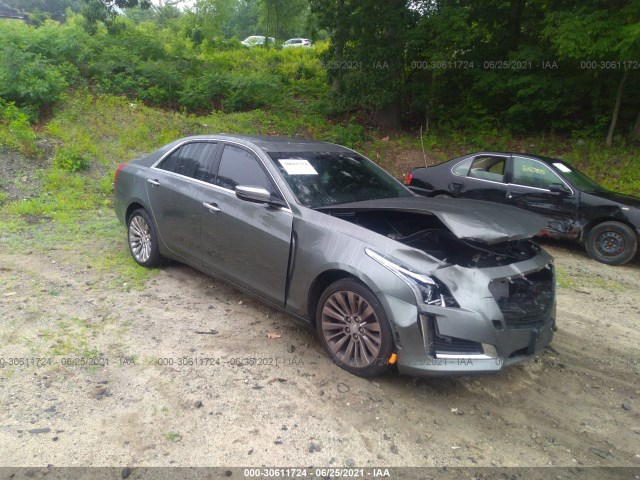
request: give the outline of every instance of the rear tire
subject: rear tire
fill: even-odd
[[[155,227],[148,213],[143,209],[136,209],[129,217],[127,223],[129,249],[132,256],[139,265],[150,268],[156,267],[160,265],[161,259]]]
[[[588,234],[585,246],[589,255],[596,260],[603,263],[611,265],[621,265],[627,263],[635,256],[638,246],[638,239],[634,231],[629,227],[623,223],[612,221],[607,221],[594,226]]]
[[[433,196],[435,198],[453,198],[453,196],[449,194],[445,193],[439,193]]]
[[[333,283],[324,291],[319,300],[316,312],[316,327],[320,341],[336,364],[351,373],[363,377],[371,377],[381,375],[389,369],[388,360],[394,349],[394,340],[388,319],[383,307],[372,292],[360,282],[352,278],[345,278]]]

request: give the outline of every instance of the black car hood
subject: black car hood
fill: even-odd
[[[399,197],[364,201],[319,208],[317,210],[327,213],[334,212],[338,213],[374,211],[396,211],[434,215],[458,238],[490,244],[494,244],[507,241],[527,239],[533,237],[546,226],[546,219],[540,215],[517,208],[484,201],[463,199],[444,198],[408,197]]]
[[[589,193],[591,195],[605,199],[611,201],[616,202],[622,205],[631,207],[640,208],[640,198],[614,192],[608,191],[603,191],[599,192]]]

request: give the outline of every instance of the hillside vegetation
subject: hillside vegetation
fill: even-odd
[[[353,89],[361,81],[361,93],[372,94],[360,73],[367,71],[337,72],[332,61],[336,45],[327,41],[317,42],[312,49],[246,48],[233,36],[196,34],[183,13],[167,21],[140,12],[108,22],[89,24],[86,17],[68,10],[63,22],[44,18],[33,24],[12,20],[0,20],[0,147],[6,152],[19,152],[21,160],[5,170],[0,181],[0,214],[4,231],[17,232],[35,222],[49,225],[75,225],[79,218],[93,218],[95,210],[110,209],[113,172],[118,165],[182,136],[207,133],[236,133],[299,136],[335,142],[361,150],[401,179],[413,166],[436,163],[470,151],[483,149],[523,151],[561,157],[576,165],[609,188],[640,196],[640,157],[631,137],[620,133],[612,147],[604,146],[602,125],[585,129],[588,118],[575,123],[575,129],[540,128],[522,132],[527,123],[507,122],[485,109],[463,111],[471,100],[460,96],[460,109],[448,116],[440,114],[430,123],[412,123],[408,109],[404,128],[379,127],[374,110],[353,90],[354,104],[344,103],[345,85]],[[385,78],[370,74],[373,83]],[[379,86],[381,97],[388,86]],[[442,71],[441,82],[450,74]],[[513,71],[503,81],[513,80]]]

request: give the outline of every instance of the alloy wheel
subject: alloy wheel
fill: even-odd
[[[364,368],[373,364],[380,352],[382,341],[381,326],[373,308],[362,296],[350,291],[337,291],[327,298],[322,310],[322,332],[327,345],[335,357],[345,364],[354,368]]]
[[[129,226],[129,242],[132,254],[139,263],[144,263],[148,261],[151,255],[152,248],[151,231],[148,223],[141,215],[136,215],[131,220]]]

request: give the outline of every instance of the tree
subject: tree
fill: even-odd
[[[66,19],[66,11],[69,9],[74,12],[78,12],[81,7],[81,0],[2,0],[4,4],[17,11],[28,16],[31,22],[38,24],[47,18],[62,22]]]
[[[280,40],[284,40],[291,37],[306,35],[305,30],[309,13],[309,4],[308,0],[260,0],[260,13],[259,22],[266,36],[270,36]]]
[[[372,119],[378,124],[390,127],[399,127],[404,93],[404,73],[406,34],[413,25],[417,14],[408,7],[410,3],[405,0],[311,0],[312,10],[317,17],[321,27],[328,29],[332,41],[329,55],[326,59],[329,79],[332,83],[336,96],[337,105],[343,110],[362,108],[370,112]]]
[[[616,4],[594,1],[589,4],[570,5],[565,9],[560,9],[548,15],[543,33],[551,42],[558,55],[562,58],[579,62],[593,71],[585,73],[613,80],[615,91],[606,142],[608,146],[612,146],[614,134],[624,98],[625,86],[631,74],[637,79],[637,71],[631,73],[628,62],[636,60],[640,54],[640,5],[635,1],[624,2],[622,7]]]
[[[89,30],[94,32],[96,23],[101,22],[105,23],[108,27],[115,28],[114,20],[123,9],[139,7],[143,9],[148,9],[152,5],[151,0],[83,0],[84,4],[82,12],[88,23]]]

